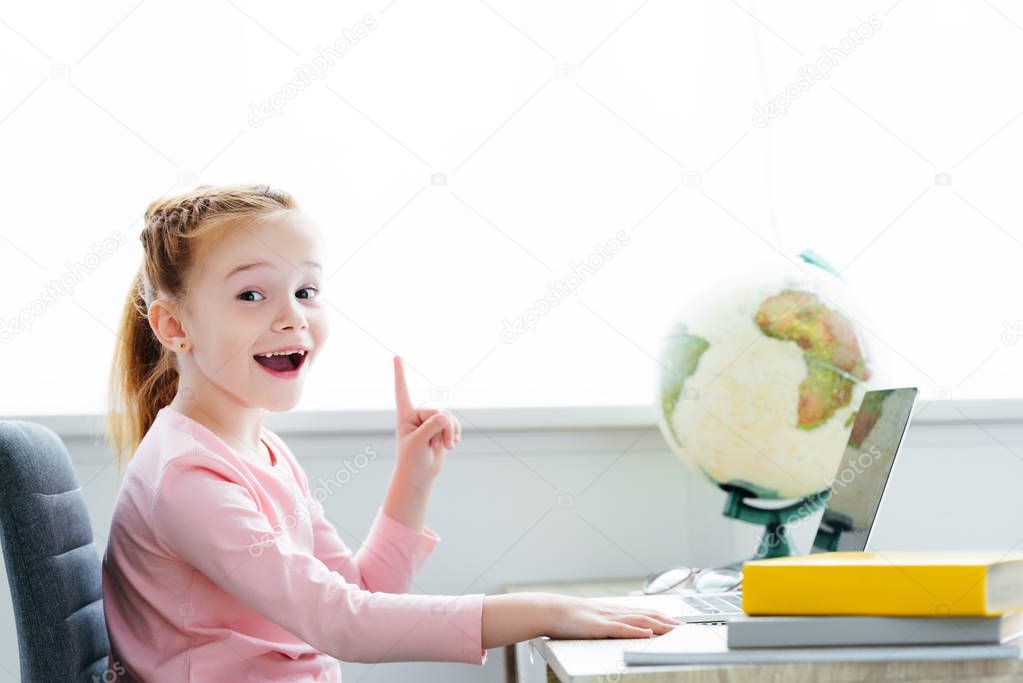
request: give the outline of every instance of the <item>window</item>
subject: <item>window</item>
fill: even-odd
[[[141,215],[150,200],[200,183],[269,182],[289,190],[321,224],[330,247],[323,294],[334,316],[329,347],[308,382],[300,410],[391,408],[391,354],[404,356],[414,398],[445,400],[458,407],[648,403],[653,400],[660,336],[710,283],[739,276],[755,264],[783,264],[803,248],[812,248],[842,270],[868,319],[872,345],[891,362],[890,384],[918,384],[924,397],[1015,397],[1023,346],[1021,169],[1023,103],[1015,66],[1023,61],[1023,12],[1009,3],[942,4],[902,2],[840,6],[732,2],[551,5],[490,0],[439,7],[412,2],[324,3],[317,9],[229,1],[211,4],[126,4],[56,10],[31,4],[8,8],[0,27],[3,88],[0,92],[0,143],[4,152],[0,338],[0,414],[102,412],[118,315],[140,256]],[[520,319],[532,321],[527,331],[507,332]]]

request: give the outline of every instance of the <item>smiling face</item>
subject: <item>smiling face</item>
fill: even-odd
[[[291,210],[229,228],[224,237],[199,244],[179,318],[189,350],[177,355],[181,387],[192,387],[198,401],[217,413],[256,408],[279,412],[293,408],[300,399],[306,376],[321,350],[329,332],[328,316],[320,299],[324,253],[323,237],[316,226],[302,213]],[[224,401],[238,405],[225,406]]]

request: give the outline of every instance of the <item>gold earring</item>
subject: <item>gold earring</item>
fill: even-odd
[[[181,341],[179,345],[179,349],[184,350],[186,349],[187,345],[188,344],[184,341]]]

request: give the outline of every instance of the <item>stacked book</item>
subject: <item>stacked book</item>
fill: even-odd
[[[625,654],[627,664],[770,663],[805,661],[844,661],[1020,658],[1023,629],[1023,552],[888,552],[834,552],[747,562],[743,569],[742,605],[744,614],[716,628],[687,623],[655,639],[650,645]]]

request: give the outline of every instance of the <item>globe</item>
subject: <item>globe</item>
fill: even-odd
[[[862,399],[872,379],[872,368],[862,333],[852,313],[847,287],[833,267],[813,252],[804,251],[791,269],[762,269],[747,276],[714,285],[673,320],[663,345],[657,406],[661,431],[674,454],[713,483],[748,498],[777,501],[803,498],[829,490]]]

